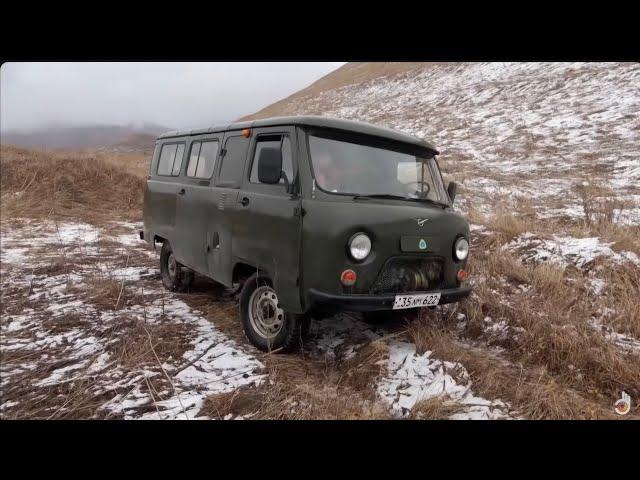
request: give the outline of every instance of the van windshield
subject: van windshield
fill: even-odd
[[[359,196],[377,196],[398,197],[410,199],[426,200],[447,205],[448,199],[435,158],[426,151],[422,154],[412,154],[331,138],[309,135],[309,146],[315,179],[318,187],[326,192]]]

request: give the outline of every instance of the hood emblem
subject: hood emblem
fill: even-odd
[[[418,218],[414,219],[417,221],[418,226],[422,227],[423,226],[425,222],[429,220],[428,218],[422,218],[424,219]]]

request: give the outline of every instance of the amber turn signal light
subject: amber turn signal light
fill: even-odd
[[[357,275],[354,270],[348,269],[344,271],[343,271],[340,278],[341,282],[344,286],[352,286],[356,283],[357,277]]]
[[[468,278],[469,274],[468,272],[463,269],[460,269],[457,273],[457,279],[461,282]]]

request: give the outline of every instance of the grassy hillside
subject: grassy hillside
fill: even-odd
[[[0,183],[2,216],[3,220],[16,217],[47,218],[79,218],[96,221],[113,217],[139,220],[141,211],[144,178],[148,171],[149,157],[142,155],[123,155],[96,153],[58,152],[32,150],[2,145],[0,149]]]

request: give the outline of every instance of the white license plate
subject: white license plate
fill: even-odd
[[[432,293],[428,294],[400,295],[396,295],[394,302],[393,309],[401,309],[425,307],[438,305],[441,294],[439,293]]]

